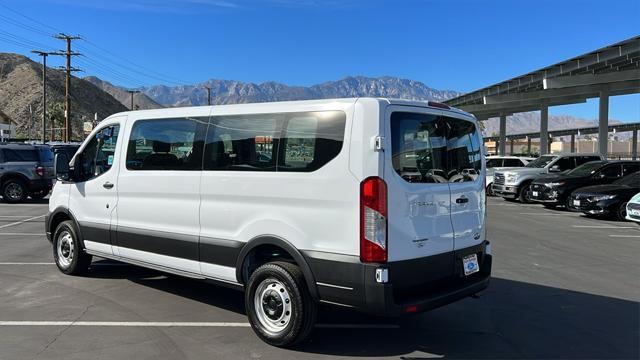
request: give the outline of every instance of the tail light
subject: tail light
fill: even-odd
[[[41,166],[37,166],[35,171],[37,175],[41,176],[41,177],[45,176],[46,170],[45,168]]]
[[[433,101],[428,101],[428,106],[436,108],[446,109],[449,110],[450,108],[448,105],[441,103]]]
[[[385,181],[378,177],[370,177],[361,182],[360,193],[360,261],[368,263],[385,263],[388,258],[387,235],[387,187]]]

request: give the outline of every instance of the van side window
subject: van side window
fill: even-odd
[[[448,170],[447,177],[450,182],[458,182],[473,181],[478,178],[481,170],[481,158],[479,138],[474,122],[449,118],[447,120],[450,129],[447,139],[447,156]]]
[[[209,129],[207,133],[203,165],[205,170],[265,171],[275,171],[278,128],[285,116],[276,114],[265,114],[263,115],[247,115],[214,117],[210,120]]]
[[[234,171],[313,171],[321,167],[337,156],[342,147],[346,118],[343,111],[324,111],[322,112],[287,113],[223,116],[212,117],[207,135],[203,162],[205,170]]]
[[[345,113],[338,111],[327,111],[325,112],[314,112],[298,115],[289,115],[280,144],[281,157],[277,165],[277,171],[315,171],[337,156],[342,148],[345,124]]]
[[[206,121],[195,118],[174,118],[168,119],[139,120],[133,126],[128,143],[126,162],[127,169],[132,170],[201,170],[201,156],[203,144],[203,135],[206,130]]]
[[[504,166],[507,167],[520,167],[524,166],[523,162],[519,159],[505,159],[504,162]]]
[[[581,165],[587,162],[600,160],[600,158],[596,156],[576,156],[575,159],[576,163],[576,167]]]
[[[78,172],[80,181],[87,181],[96,177],[108,171],[112,166],[115,153],[115,149],[119,132],[119,125],[112,125],[100,130],[94,137],[90,139],[87,145],[83,150],[79,159],[80,163],[73,166],[79,166]]]
[[[503,166],[503,159],[488,159],[486,163],[486,167],[488,168],[501,167]],[[507,163],[505,159],[505,166],[513,166],[511,165],[506,165]]]

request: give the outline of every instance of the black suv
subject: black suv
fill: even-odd
[[[571,170],[558,174],[541,176],[537,178],[531,183],[529,196],[531,201],[542,203],[548,207],[553,207],[557,205],[565,205],[569,209],[570,196],[573,191],[579,188],[595,185],[609,184],[627,175],[640,170],[640,161],[593,161],[584,164]]]
[[[53,153],[50,147],[43,145],[36,146],[25,144],[0,144],[0,194],[5,202],[16,203],[24,201],[29,196],[35,200],[39,200],[43,198],[48,194],[52,187],[53,171]]]

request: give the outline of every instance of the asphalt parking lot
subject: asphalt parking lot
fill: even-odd
[[[640,357],[640,228],[637,224],[589,219],[579,214],[504,201],[499,198],[489,198],[488,227],[494,255],[493,279],[489,288],[477,299],[470,298],[424,314],[400,319],[372,318],[337,310],[321,309],[319,324],[311,341],[288,350],[271,347],[260,341],[248,326],[241,293],[201,282],[170,276],[154,271],[95,258],[89,274],[83,278],[62,275],[52,262],[51,248],[44,236],[43,224],[47,202],[0,206],[0,359],[166,359],[241,358],[292,359],[337,357],[446,358],[598,358],[623,359]]]

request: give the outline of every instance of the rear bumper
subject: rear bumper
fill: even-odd
[[[427,311],[456,301],[475,294],[485,289],[489,284],[492,265],[492,256],[486,252],[489,242],[485,242],[479,245],[446,253],[423,258],[379,264],[363,264],[353,259],[349,262],[334,261],[317,257],[322,254],[308,252],[304,254],[308,261],[316,279],[320,302],[352,308],[358,311],[381,316],[399,316],[405,314]],[[462,257],[476,253],[480,267],[480,271],[465,277],[462,268]],[[376,282],[376,269],[386,269],[388,276],[388,283]]]

